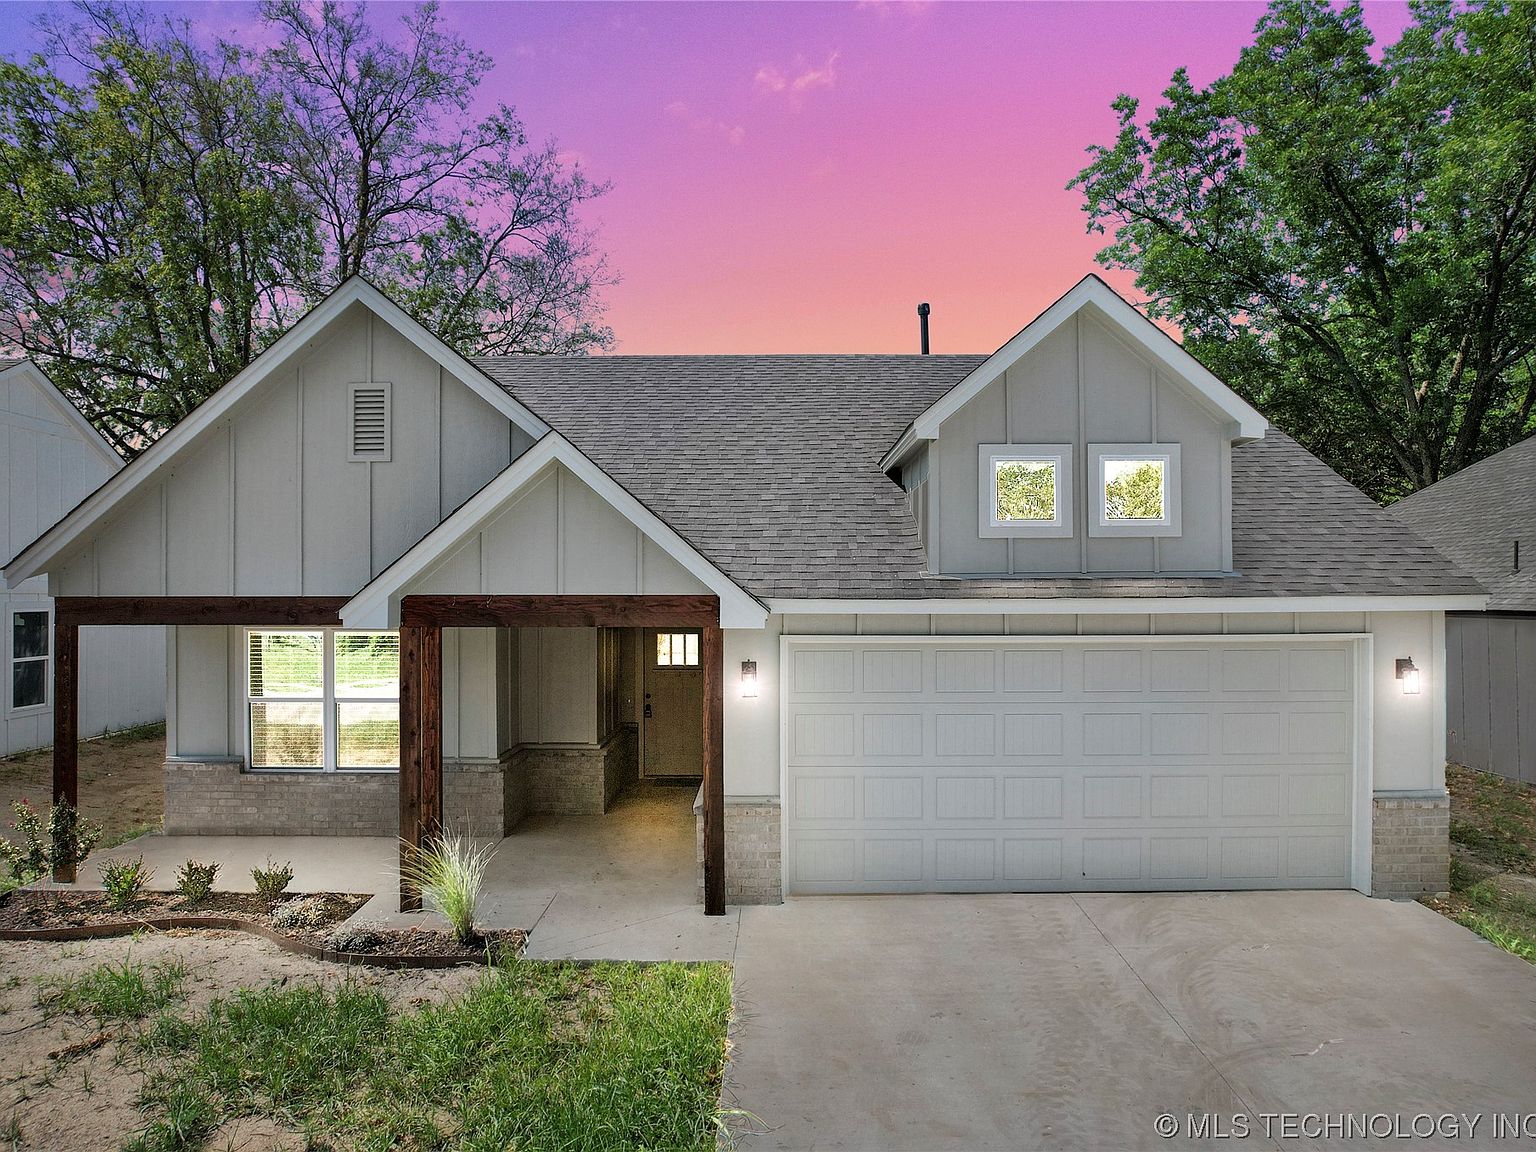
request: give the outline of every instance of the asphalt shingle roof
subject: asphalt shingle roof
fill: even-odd
[[[1536,437],[1529,438],[1460,471],[1392,505],[1389,511],[1486,587],[1490,593],[1489,610],[1536,610]],[[1523,541],[1521,571],[1514,571],[1514,541]]]
[[[878,462],[912,420],[985,358],[981,356],[805,356],[638,356],[481,358],[477,365],[613,477],[748,591],[762,598],[1161,597],[1458,594],[1480,592],[1482,588],[1280,431],[1233,450],[1234,577],[1027,577],[964,579],[930,576],[903,491],[879,471]]]

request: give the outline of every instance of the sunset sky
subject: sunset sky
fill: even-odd
[[[608,316],[621,352],[916,351],[916,302],[932,301],[935,352],[990,351],[1089,270],[1102,239],[1086,234],[1079,196],[1063,187],[1083,164],[1086,145],[1113,137],[1112,98],[1123,90],[1153,101],[1180,64],[1201,84],[1229,68],[1264,8],[1254,3],[509,4],[445,2],[446,20],[497,63],[481,96],[515,104],[534,137],[554,136],[591,176],[614,187],[587,215],[622,282],[607,291]],[[214,33],[257,44],[262,34],[254,5],[184,3],[173,9]],[[0,41],[12,54],[26,50],[37,3],[0,8]],[[1367,18],[1379,40],[1393,41],[1409,16],[1403,3],[1367,6]],[[1135,298],[1130,276],[1106,277]],[[375,19],[391,21],[398,12],[376,3]]]

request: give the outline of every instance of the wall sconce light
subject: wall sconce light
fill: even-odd
[[[1396,662],[1396,678],[1402,682],[1402,690],[1405,695],[1420,694],[1420,671],[1415,665],[1412,658],[1398,658]]]
[[[756,698],[758,694],[758,685],[757,662],[753,660],[746,660],[741,663],[741,697],[746,698]]]

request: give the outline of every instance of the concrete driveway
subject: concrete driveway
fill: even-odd
[[[1483,1113],[1473,1142],[1511,1148],[1522,1140],[1494,1138],[1494,1114],[1536,1113],[1536,967],[1497,949],[1424,907],[1334,893],[799,898],[778,907],[742,909],[735,970],[738,1017],[727,1076],[726,1104],[751,1112],[741,1147],[886,1150],[1217,1147],[1239,1141],[1189,1135],[1186,1116],[1213,1114],[1229,1132],[1247,1122],[1253,1146],[1288,1147],[1314,1143],[1286,1134],[1307,1113],[1378,1126],[1400,1116]],[[1180,1135],[1163,1140],[1153,1126],[1163,1112],[1175,1116]],[[1336,1131],[1315,1144],[1342,1146]]]

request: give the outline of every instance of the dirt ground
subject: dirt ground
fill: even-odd
[[[83,816],[103,824],[105,845],[162,825],[164,810],[164,724],[158,724],[93,739],[79,744],[79,794]],[[40,809],[46,809],[51,799],[52,749],[42,749],[0,759],[0,835],[10,835],[12,804],[24,798]]]
[[[41,980],[76,977],[104,963],[136,962],[146,967],[179,960],[187,966],[186,1000],[177,1006],[178,1012],[195,1011],[239,988],[312,979],[330,987],[348,978],[375,987],[401,1008],[441,1000],[463,989],[481,969],[470,967],[432,971],[349,969],[290,954],[263,940],[232,932],[149,933],[139,937],[71,943],[0,942],[0,1046],[6,1054],[0,1065],[0,1142],[7,1148],[44,1152],[89,1152],[122,1148],[143,1125],[136,1101],[141,1082],[130,1024],[99,1030],[93,1018],[58,1015],[48,1018],[38,1004]],[[208,1148],[251,1151],[302,1147],[301,1137],[264,1121],[231,1126],[215,1135]]]

